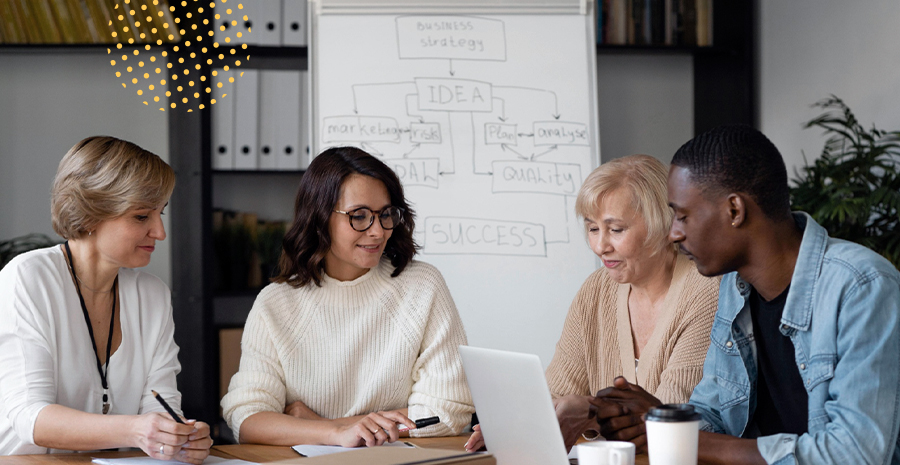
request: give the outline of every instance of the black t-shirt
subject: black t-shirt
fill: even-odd
[[[756,342],[758,367],[756,409],[752,420],[762,436],[783,433],[803,434],[807,432],[808,418],[808,395],[796,363],[794,346],[790,338],[781,332],[781,320],[790,285],[783,293],[771,301],[765,301],[755,289],[751,289],[750,304],[754,336]]]

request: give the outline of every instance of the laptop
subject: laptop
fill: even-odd
[[[488,451],[496,457],[498,464],[533,465],[570,465],[540,358],[536,355],[464,346],[459,347],[466,375]]]

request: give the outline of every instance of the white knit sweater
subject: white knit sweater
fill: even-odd
[[[266,411],[282,413],[286,405],[299,400],[322,417],[333,419],[407,407],[411,420],[438,415],[440,424],[412,431],[413,436],[456,435],[467,425],[474,410],[457,347],[467,343],[464,328],[446,284],[438,270],[429,264],[412,261],[399,276],[392,278],[393,266],[384,258],[380,264],[355,281],[342,282],[325,275],[321,288],[312,283],[297,289],[287,284],[270,284],[258,295],[244,329],[239,372],[232,378],[228,393],[221,402],[226,420],[238,439],[242,422],[255,413]]]

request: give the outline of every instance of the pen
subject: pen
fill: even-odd
[[[415,420],[416,428],[421,428],[432,425],[440,423],[440,420],[438,416],[432,416],[434,417],[429,417]],[[409,427],[405,425],[401,425],[398,429],[400,431],[408,431]]]
[[[186,424],[181,419],[175,412],[156,391],[152,390],[150,391],[156,399],[162,406],[172,417],[177,423]]]

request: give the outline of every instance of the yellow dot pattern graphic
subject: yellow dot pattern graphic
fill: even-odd
[[[234,86],[236,69],[250,61],[245,41],[252,32],[252,22],[240,0],[180,0],[180,10],[173,5],[177,0],[151,0],[154,5],[162,3],[156,16],[146,9],[150,1],[115,0],[114,12],[109,22],[115,47],[106,49],[110,56],[115,50],[122,55],[111,56],[110,62],[123,88],[136,94],[143,105],[156,108],[163,112],[180,108],[188,112],[205,109],[204,99],[209,99],[209,105],[225,98],[230,90],[222,86]],[[188,85],[168,88],[163,70],[162,63],[171,71],[170,77],[174,82],[183,76]],[[171,60],[162,45],[166,39],[170,42],[183,41],[170,47],[176,54],[177,60]],[[210,83],[203,92],[196,89],[197,80],[206,84],[209,78]],[[138,62],[128,65],[130,55]],[[150,62],[148,72],[144,72],[146,61]],[[228,74],[216,79],[211,79],[223,72]],[[189,31],[196,31],[192,37],[185,36]]]

